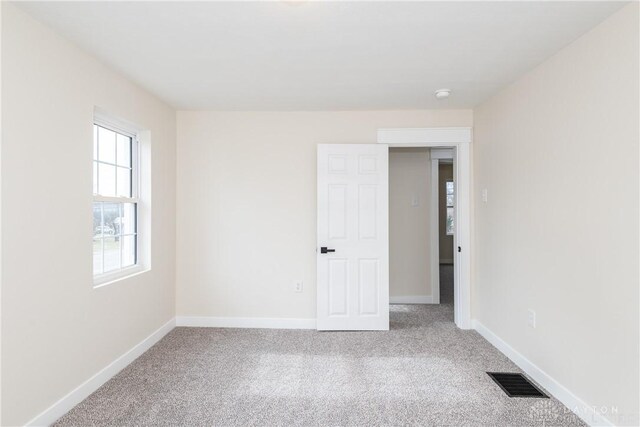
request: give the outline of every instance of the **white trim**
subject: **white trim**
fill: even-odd
[[[431,159],[446,160],[453,160],[454,154],[454,150],[449,148],[434,148],[430,150],[430,155]]]
[[[536,382],[589,425],[592,426],[613,426],[614,424],[596,411],[594,405],[589,405],[520,353],[476,319],[472,321],[474,329],[491,344],[510,359]]]
[[[145,204],[150,206],[147,199],[142,201],[139,196],[145,195],[141,189],[142,180],[141,175],[142,171],[140,150],[142,149],[140,134],[142,131],[140,127],[132,123],[114,116],[98,107],[94,107],[94,113],[93,124],[132,138],[131,143],[131,167],[127,168],[131,171],[131,186],[132,192],[131,197],[117,196],[105,196],[98,194],[93,194],[93,203],[112,203],[121,204],[128,203],[135,204],[136,232],[128,234],[135,236],[136,264],[125,267],[121,267],[113,271],[94,274],[92,284],[95,289],[150,270],[150,246],[147,231],[148,227],[146,222],[150,220]],[[95,152],[92,164],[109,164],[119,169],[120,165],[95,160]],[[104,243],[102,249],[103,265],[104,263]],[[122,249],[119,256],[122,262]],[[99,182],[99,172],[96,176]],[[98,151],[100,142],[98,137]]]
[[[472,135],[471,128],[467,127],[459,128],[418,128],[378,129],[378,143],[386,144],[390,147],[419,147],[454,148],[454,180],[456,184],[455,199],[455,219],[454,262],[455,267],[454,280],[454,319],[457,326],[462,329],[471,329],[471,263],[472,239],[470,230],[471,222],[470,212],[471,204],[471,162],[470,144]],[[462,248],[461,252],[457,252],[457,247]]]
[[[471,320],[471,257],[472,245],[470,228],[471,224],[471,176],[470,172],[471,164],[470,144],[459,144],[455,149],[454,170],[454,185],[455,189],[454,216],[454,313],[455,323],[462,329],[472,329]],[[460,253],[457,248],[461,248]]]
[[[134,347],[105,367],[83,383],[26,424],[26,426],[47,426],[53,423],[99,388],[126,367],[160,340],[175,327],[175,319],[171,319],[161,327]]]
[[[391,304],[433,304],[434,302],[433,296],[428,295],[426,296],[390,296],[389,300]]]
[[[100,274],[94,276],[93,288],[97,289],[113,283],[137,276],[151,270],[139,264],[136,264],[131,266],[105,273]]]
[[[143,129],[143,128],[129,121],[113,115],[101,108],[96,106],[94,109],[94,123],[98,125],[123,134],[130,137],[137,139],[137,133]]]
[[[378,129],[377,140],[378,143],[387,144],[394,146],[424,146],[424,144],[433,144],[436,146],[449,146],[461,143],[471,143],[471,127],[447,127],[445,128],[394,128]]]
[[[132,204],[139,203],[139,199],[135,197],[134,198],[124,197],[117,197],[107,196],[95,195],[93,196],[94,202],[96,202],[117,203],[130,203]]]
[[[227,328],[255,328],[278,329],[316,329],[316,318],[251,318],[229,317],[209,317],[187,316],[178,316],[176,319],[176,326],[183,327],[204,327]]]
[[[439,263],[440,265],[439,242],[440,238],[439,231],[439,159],[431,157],[431,189],[430,212],[430,257],[431,283],[432,303],[440,304],[440,280]]]

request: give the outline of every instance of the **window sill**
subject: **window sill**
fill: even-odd
[[[135,265],[118,271],[102,274],[95,276],[94,275],[93,284],[94,289],[102,287],[127,279],[137,276],[151,270],[148,268],[146,268],[140,265]]]

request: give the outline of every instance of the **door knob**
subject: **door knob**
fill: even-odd
[[[326,247],[321,247],[320,250],[321,248],[321,253],[324,254],[331,252],[335,252],[335,249],[331,249]]]

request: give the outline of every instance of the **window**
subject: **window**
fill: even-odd
[[[455,203],[454,182],[452,181],[446,181],[446,204],[447,208],[446,215],[446,235],[454,235],[454,201]]]
[[[138,265],[138,145],[135,133],[119,130],[96,122],[93,127],[93,260],[94,284],[99,284],[132,273],[132,268]]]

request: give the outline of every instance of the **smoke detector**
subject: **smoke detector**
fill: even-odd
[[[449,97],[451,93],[451,90],[449,89],[440,89],[435,91],[435,97],[440,100],[443,99],[445,99]]]

